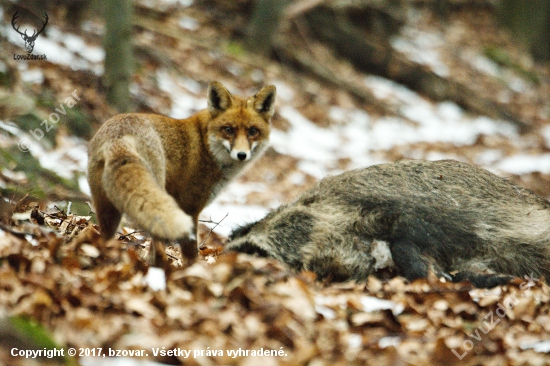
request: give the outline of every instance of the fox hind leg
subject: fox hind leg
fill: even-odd
[[[94,183],[98,181],[93,179],[89,181],[93,199],[93,205],[99,226],[102,242],[105,242],[114,237],[122,216],[120,212],[112,203],[107,196],[101,185]],[[102,176],[102,173],[98,174]]]
[[[98,206],[100,207],[96,207],[96,214],[98,221],[102,240],[104,242],[114,237],[116,232],[122,216],[120,212],[109,202],[104,202]]]

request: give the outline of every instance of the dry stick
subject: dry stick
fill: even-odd
[[[206,237],[200,245],[199,248],[203,246],[208,238],[216,227],[227,217],[229,213],[227,213],[220,221],[216,223],[217,222],[209,221],[200,220],[198,221],[204,222],[215,223],[215,226],[211,228],[209,232]]]
[[[129,237],[130,236],[134,234],[140,233],[144,231],[142,230],[133,230],[135,231],[126,234],[120,235],[119,236],[118,240]]]

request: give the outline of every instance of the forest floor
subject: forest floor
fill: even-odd
[[[36,40],[35,53],[48,55],[45,62],[21,62],[10,57],[23,52],[22,41],[10,26],[11,9],[2,8],[0,75],[0,146],[2,150],[0,234],[0,364],[21,365],[63,362],[83,365],[138,364],[235,365],[545,365],[550,364],[550,288],[542,281],[525,277],[493,289],[475,289],[467,283],[446,283],[434,278],[409,283],[399,277],[383,280],[372,277],[364,284],[319,282],[311,272],[293,273],[277,261],[242,255],[220,253],[228,234],[237,225],[262,217],[268,210],[290,201],[325,176],[358,167],[405,158],[441,159],[451,158],[479,165],[545,197],[550,197],[550,65],[537,63],[496,24],[493,7],[455,6],[443,19],[424,1],[404,8],[399,29],[391,35],[389,45],[407,59],[447,81],[445,88],[458,84],[482,102],[474,112],[458,100],[436,100],[391,80],[390,75],[375,75],[358,70],[324,43],[314,40],[298,16],[288,20],[284,36],[291,37],[314,57],[329,62],[334,75],[354,79],[374,97],[369,104],[347,87],[337,85],[276,53],[269,58],[248,52],[241,41],[251,5],[247,0],[214,2],[204,1],[137,1],[134,25],[137,65],[132,91],[137,110],[184,118],[206,106],[205,89],[210,80],[219,80],[236,94],[250,95],[266,84],[276,84],[278,94],[270,149],[257,163],[223,191],[203,213],[200,240],[204,240],[216,221],[221,223],[208,238],[196,264],[176,262],[169,272],[145,264],[149,239],[125,222],[120,238],[101,245],[87,199],[89,193],[85,179],[86,139],[115,112],[107,105],[100,79],[102,72],[101,21],[91,16],[76,26],[63,19],[62,10],[52,10],[47,31]],[[76,357],[37,358],[12,357],[13,350],[55,348],[76,349]],[[39,123],[64,105],[67,109],[51,132]],[[503,105],[514,118],[497,118],[486,105]],[[118,349],[124,358],[110,358]],[[71,97],[77,106],[67,106]],[[167,253],[178,256],[173,247]]]

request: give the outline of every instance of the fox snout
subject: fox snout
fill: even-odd
[[[250,160],[252,153],[252,152],[248,145],[248,141],[246,142],[246,146],[237,146],[237,144],[233,144],[233,147],[230,141],[226,140],[222,140],[222,143],[227,150],[227,151],[232,159],[240,161],[245,161]]]
[[[251,150],[245,151],[233,149],[230,151],[230,155],[232,159],[241,161],[245,161],[250,159],[251,157]]]

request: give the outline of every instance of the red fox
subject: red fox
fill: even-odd
[[[88,180],[103,242],[111,239],[117,230],[122,214],[126,213],[141,228],[147,231],[156,239],[181,241],[183,254],[191,260],[198,254],[195,238],[199,215],[205,206],[213,200],[223,187],[247,165],[262,154],[267,147],[270,131],[270,120],[274,113],[276,89],[273,85],[264,87],[255,95],[246,99],[233,96],[220,82],[211,82],[207,92],[208,108],[186,119],[180,120],[154,114],[123,114],[115,116],[103,124],[89,144]]]

